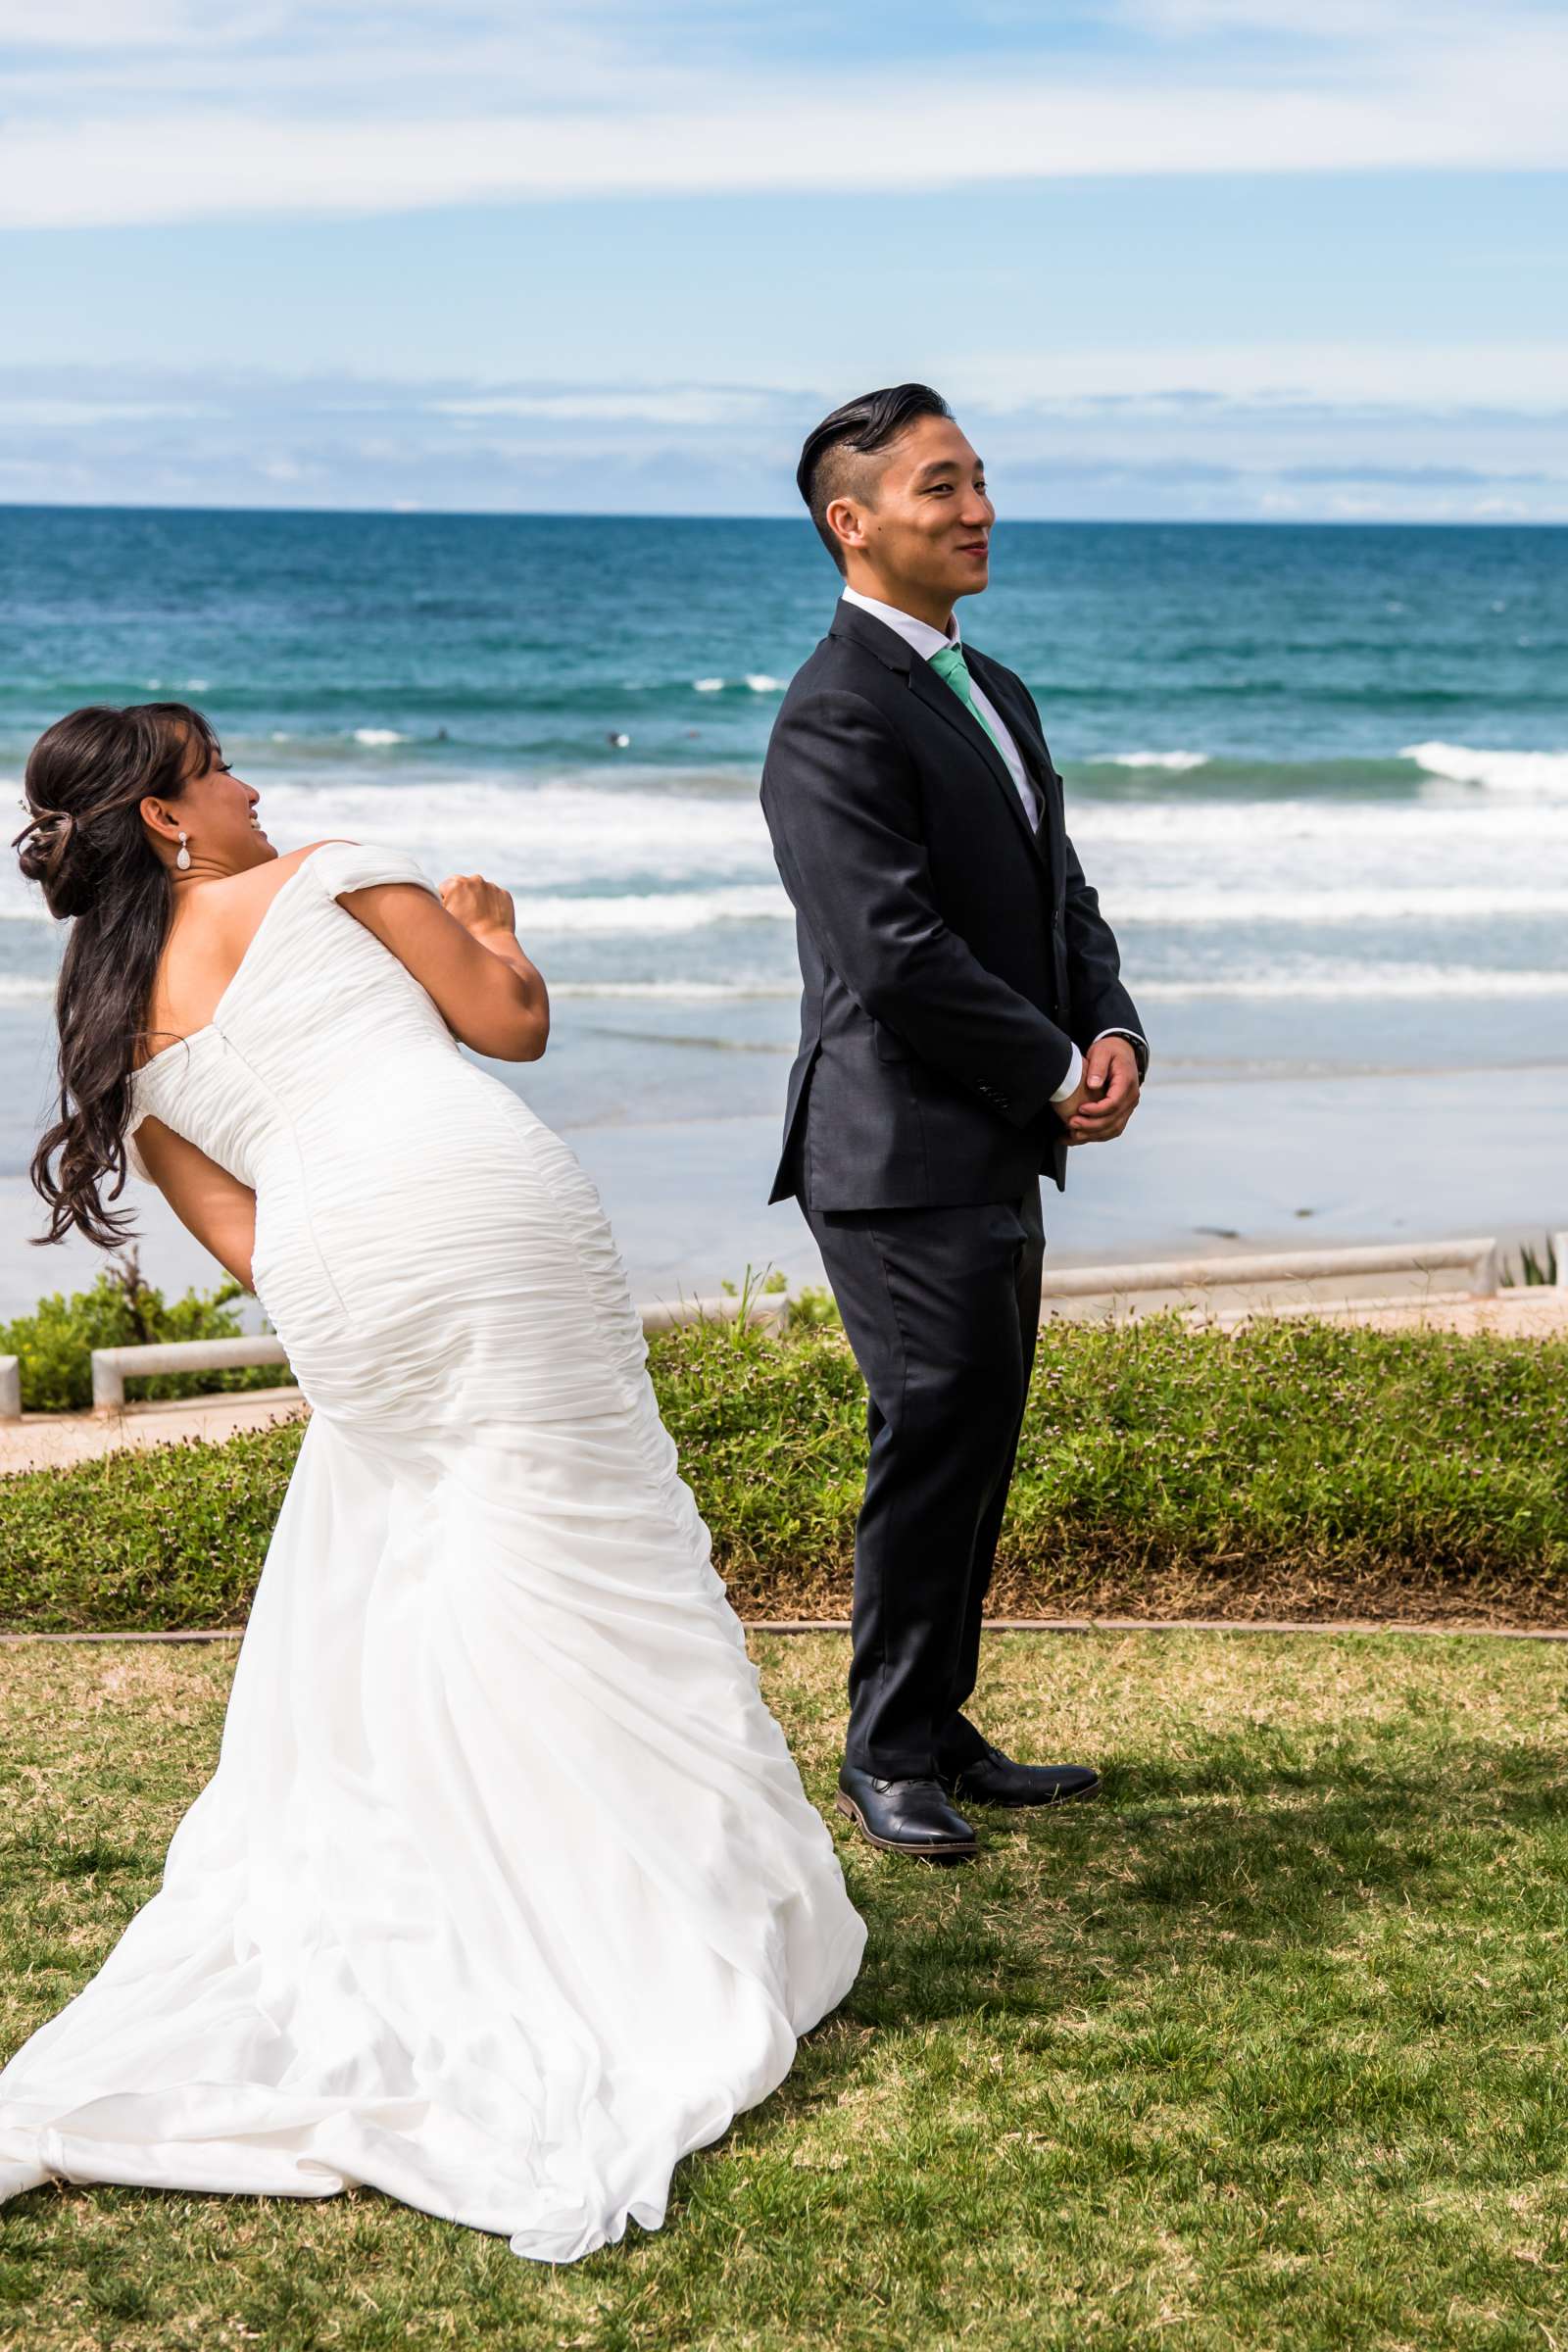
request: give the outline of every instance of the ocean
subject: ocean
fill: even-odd
[[[1313,1213],[1338,1235],[1568,1218],[1560,1102],[1568,978],[1568,532],[1543,528],[1001,524],[989,592],[961,608],[964,632],[1029,681],[1068,789],[1068,828],[1116,930],[1155,1056],[1136,1152],[1077,1153],[1065,1246],[1093,1255],[1106,1200],[1117,1205],[1102,1247],[1145,1246],[1195,1233],[1263,1239]],[[519,933],[552,984],[557,1031],[545,1063],[509,1075],[627,1201],[651,1277],[710,1282],[715,1250],[765,1257],[788,1211],[764,1212],[766,1144],[780,1106],[797,1004],[792,927],[756,801],[760,760],[784,684],[830,620],[837,579],[806,522],[6,509],[0,514],[0,774],[13,804],[28,744],[51,718],[88,700],[190,699],[209,713],[281,848],[334,833],[408,848],[436,875],[478,867],[515,893]],[[60,941],[15,871],[0,876],[0,1212],[26,1222],[21,1180],[48,1089],[49,996]],[[1430,1215],[1372,1181],[1398,1100],[1419,1112],[1436,1181]],[[1364,1133],[1358,1183],[1315,1181],[1359,1123]],[[1185,1125],[1157,1152],[1155,1095],[1185,1088]],[[1510,1104],[1535,1120],[1522,1180]]]

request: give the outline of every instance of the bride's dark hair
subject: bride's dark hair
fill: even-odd
[[[130,1214],[105,1205],[119,1199],[124,1185],[131,1074],[144,1034],[148,1003],[172,907],[169,871],[152,847],[138,809],[145,796],[177,803],[189,777],[220,755],[214,729],[198,710],[181,703],[157,703],[126,708],[89,707],[69,713],[40,736],[25,765],[24,787],[31,820],[15,841],[24,877],[41,885],[50,915],[72,921],[57,987],[59,1114],[41,1138],[30,1166],[31,1182],[50,1209],[48,1230],[35,1241],[57,1243],[74,1227],[105,1250],[120,1246],[130,1232]]]

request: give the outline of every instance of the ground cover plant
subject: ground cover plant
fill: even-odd
[[[286,2352],[493,2344],[499,2352],[1053,2352],[1053,2347],[1261,2352],[1509,2352],[1568,2341],[1568,2115],[1562,2024],[1568,2012],[1568,1690],[1559,1647],[1478,1637],[996,1636],[987,1646],[982,1719],[1016,1750],[1102,1759],[1104,1799],[1053,1817],[988,1816],[984,1858],[964,1872],[929,1873],[843,1843],[852,1891],[871,1928],[866,1970],[842,2012],[810,2038],[782,2092],[678,2173],[668,2228],[556,2274],[514,2261],[501,2244],[361,2192],[319,2204],[48,2187],[0,2211],[0,2337],[38,2352],[198,2352],[248,2342]],[[0,2050],[8,2051],[80,1984],[155,1883],[169,1834],[212,1769],[233,1650],[36,1646],[6,1652],[0,1724]],[[827,1807],[841,1728],[842,1641],[754,1635],[764,1683],[817,1802]]]
[[[995,1614],[1406,1615],[1568,1623],[1568,1343],[1268,1321],[1229,1334],[1165,1316],[1131,1325],[1050,1324],[1045,1331],[992,1599]],[[713,1323],[662,1336],[652,1348],[653,1379],[738,1608],[753,1619],[845,1615],[863,1459],[863,1388],[838,1329],[804,1320],[783,1339]],[[0,1627],[52,1629],[194,1627],[241,1624],[302,1434],[298,1425],[0,1480]]]

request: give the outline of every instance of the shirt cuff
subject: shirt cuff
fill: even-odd
[[[1083,1055],[1074,1044],[1068,1068],[1061,1082],[1049,1099],[1054,1104],[1069,1098],[1077,1089],[1081,1081],[1083,1068]]]

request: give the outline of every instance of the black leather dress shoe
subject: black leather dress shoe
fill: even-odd
[[[999,1749],[988,1744],[983,1755],[941,1777],[941,1786],[956,1800],[1006,1807],[1025,1807],[1054,1804],[1092,1796],[1101,1787],[1101,1776],[1090,1767],[1074,1765],[1035,1766],[1014,1762]]]
[[[977,1850],[976,1833],[949,1801],[935,1778],[885,1779],[846,1765],[841,1769],[837,1808],[855,1822],[864,1837],[877,1848],[950,1866],[972,1858]]]

